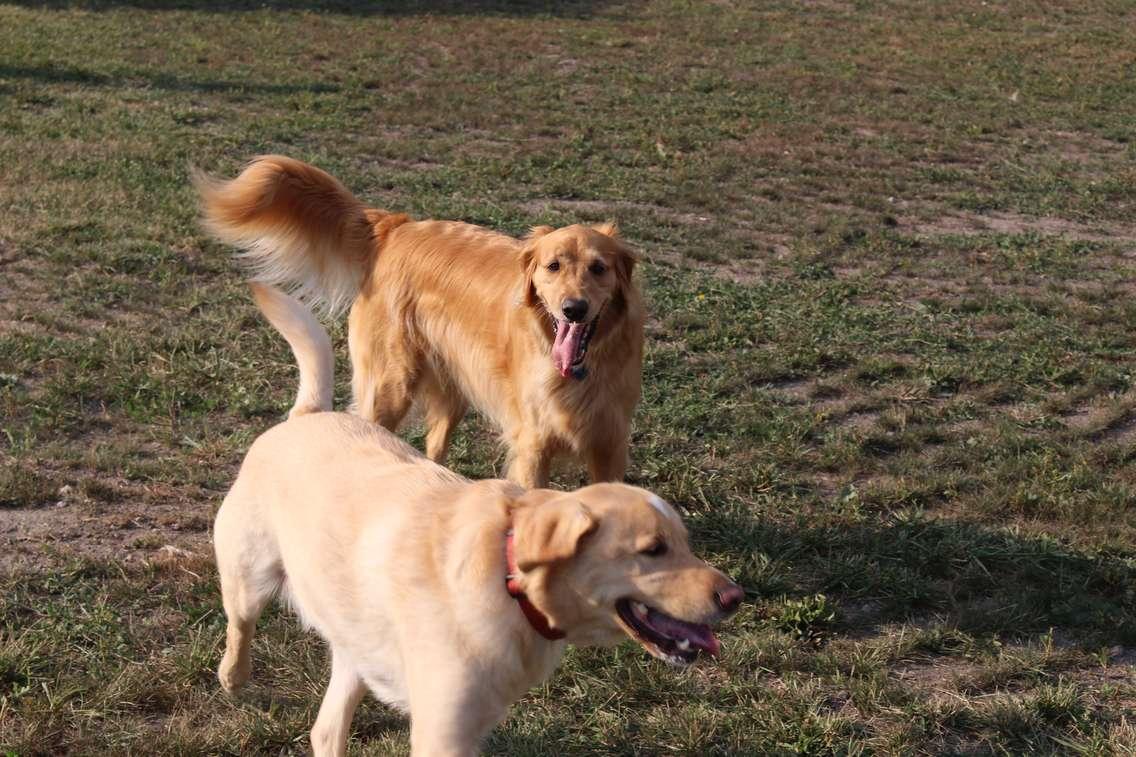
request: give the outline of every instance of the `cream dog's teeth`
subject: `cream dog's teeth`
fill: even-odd
[[[678,641],[676,646],[681,650],[685,652],[690,650],[691,646],[689,640],[685,639]]]
[[[646,618],[648,611],[647,607],[643,603],[639,602],[633,602],[633,609],[635,613],[639,618],[644,619]]]

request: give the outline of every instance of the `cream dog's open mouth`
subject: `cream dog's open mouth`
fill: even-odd
[[[623,599],[616,603],[617,612],[625,628],[653,656],[675,665],[688,665],[694,662],[700,651],[716,657],[721,647],[709,625],[691,623],[674,618],[635,600]]]
[[[598,317],[587,323],[579,322],[570,322],[564,319],[555,319],[553,323],[554,340],[551,352],[554,364],[561,376],[566,378],[570,376],[582,380],[587,374],[587,369],[583,364],[590,340],[594,334]]]

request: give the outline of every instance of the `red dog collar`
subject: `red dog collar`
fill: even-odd
[[[511,528],[505,534],[505,547],[507,567],[506,582],[506,588],[510,596],[517,600],[519,606],[529,623],[543,638],[553,641],[564,639],[565,633],[552,627],[547,616],[532,604],[520,588],[517,578],[518,572],[514,551],[514,535]]]

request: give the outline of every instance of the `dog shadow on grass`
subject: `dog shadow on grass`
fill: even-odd
[[[1136,551],[1081,550],[1051,537],[1029,535],[972,523],[921,516],[897,517],[886,523],[795,527],[763,521],[740,508],[695,520],[694,537],[735,566],[737,577],[759,603],[820,594],[833,603],[836,632],[858,636],[884,624],[935,618],[935,623],[975,635],[996,635],[1006,639],[1023,638],[1051,631],[1082,644],[1136,646]]]

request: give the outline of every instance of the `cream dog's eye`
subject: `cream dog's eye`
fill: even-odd
[[[657,541],[647,548],[640,551],[640,554],[652,557],[658,557],[664,555],[667,551],[667,544],[661,540]]]
[[[554,260],[546,266],[547,270],[551,272],[557,272],[560,268],[559,262]]]
[[[596,260],[589,268],[590,272],[597,276],[601,275],[606,272],[607,268],[602,262]]]

